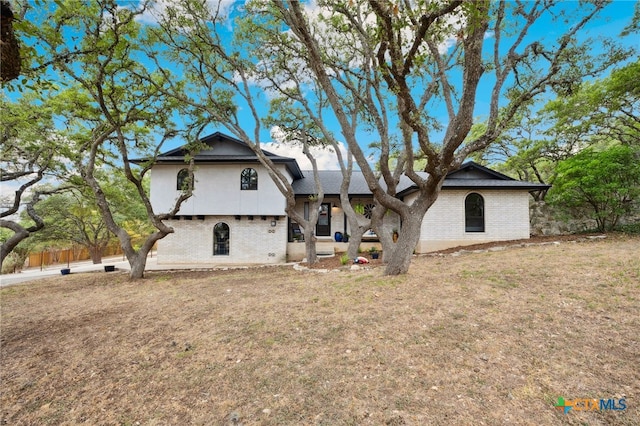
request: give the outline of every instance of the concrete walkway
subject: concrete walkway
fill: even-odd
[[[43,278],[61,275],[61,269],[67,268],[67,264],[57,264],[55,265],[47,265],[41,271],[40,267],[29,268],[17,273],[0,275],[0,287],[4,287],[34,281]],[[130,271],[130,266],[127,260],[123,260],[123,256],[107,257],[103,258],[101,264],[93,264],[91,260],[85,261],[71,262],[69,266],[70,272],[72,274],[89,272],[104,271],[104,267],[108,265],[113,265],[117,271]],[[245,268],[251,266],[260,266],[258,265],[221,265],[191,264],[157,264],[157,256],[147,258],[145,271],[162,270],[189,270]]]

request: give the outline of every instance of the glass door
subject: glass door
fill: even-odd
[[[316,236],[331,236],[331,203],[322,203],[320,207],[319,212],[318,221],[316,227]]]

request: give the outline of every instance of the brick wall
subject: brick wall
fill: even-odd
[[[459,190],[446,190],[441,192],[438,199],[425,215],[421,230],[421,239],[416,251],[425,252],[463,245],[468,245],[493,241],[502,241],[529,238],[529,194],[525,191],[495,190],[481,190],[477,191]],[[465,197],[472,192],[476,192],[484,198],[485,226],[485,232],[465,232]]]
[[[174,228],[174,232],[158,242],[157,258],[159,264],[181,263],[218,264],[282,263],[286,261],[287,223],[286,217],[282,216],[276,222],[276,227],[270,226],[275,217],[267,215],[266,220],[262,220],[261,216],[254,216],[254,220],[249,220],[247,216],[241,216],[239,221],[233,216],[205,216],[204,220],[174,220],[166,223]],[[213,255],[213,228],[219,221],[228,224],[230,234],[229,255]]]
[[[205,220],[177,220],[168,222],[176,231],[158,242],[158,264],[178,263],[217,264],[284,263],[287,259],[287,216],[281,216],[274,227],[270,226],[274,216],[267,216],[265,221],[259,216],[254,216],[254,220],[248,220],[248,216],[241,216],[241,220],[236,220],[234,216],[205,216]],[[494,241],[502,241],[529,238],[529,194],[525,191],[493,190],[470,191],[464,190],[445,190],[427,213],[422,224],[420,241],[415,250],[419,253],[433,251],[458,246]],[[485,217],[485,232],[465,232],[464,199],[471,192],[478,193],[484,197]],[[213,228],[217,222],[225,222],[230,227],[230,252],[228,256],[213,255]],[[332,218],[332,236],[337,224],[342,229],[340,215]]]

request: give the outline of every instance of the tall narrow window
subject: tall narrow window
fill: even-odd
[[[184,190],[188,189],[189,181],[189,173],[188,169],[184,168],[179,171],[177,175],[177,190]],[[192,188],[195,189],[195,183]]]
[[[475,193],[470,193],[465,200],[465,232],[485,232],[484,217],[484,201],[482,195]]]
[[[214,225],[214,242],[213,255],[229,255],[230,243],[230,237],[229,226],[225,223],[221,222]]]
[[[319,208],[317,224],[316,225],[316,236],[331,236],[331,203],[322,203]]]
[[[256,171],[252,168],[247,168],[242,171],[241,176],[241,190],[258,190],[258,175]]]

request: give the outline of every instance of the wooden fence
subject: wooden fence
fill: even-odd
[[[86,248],[70,248],[66,249],[54,249],[32,253],[29,254],[25,266],[26,268],[41,267],[49,265],[66,264],[70,262],[86,260],[91,259],[89,252]],[[118,244],[109,246],[103,250],[102,255],[104,257],[124,254],[120,246]]]

